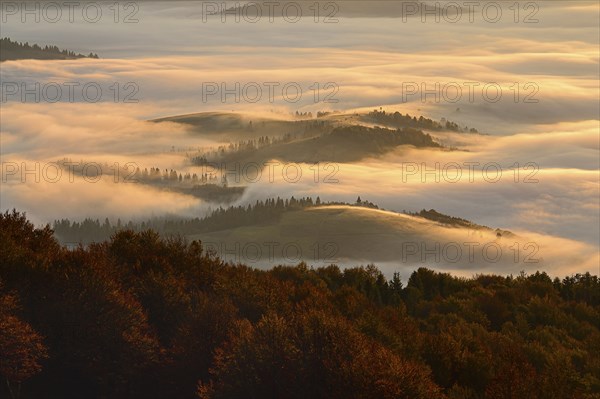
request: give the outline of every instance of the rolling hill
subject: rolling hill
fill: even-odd
[[[197,234],[189,235],[190,240],[200,240],[227,259],[227,252],[238,245],[241,261],[249,262],[259,247],[261,258],[257,263],[268,264],[270,259],[270,243],[277,243],[272,257],[282,260],[293,260],[298,251],[304,261],[317,263],[352,262],[388,262],[392,261],[418,263],[434,260],[437,255],[440,263],[452,263],[457,248],[464,252],[460,260],[465,266],[468,262],[467,246],[448,243],[479,242],[483,245],[490,243],[504,245],[502,233],[487,227],[474,224],[468,227],[457,224],[442,223],[422,217],[375,209],[348,205],[324,205],[283,213],[280,219],[265,224],[249,225]],[[475,262],[484,263],[483,255],[478,253]],[[426,255],[427,250],[434,249],[431,256]],[[283,249],[286,245],[289,249],[288,254]],[[509,245],[513,244],[514,234]]]
[[[431,135],[422,129],[437,131],[447,128],[455,132],[462,132],[456,124],[443,125],[429,119],[412,117],[403,114],[401,118],[390,117],[394,127],[365,126],[366,120],[375,121],[381,118],[381,114],[376,111],[366,114],[320,113],[316,119],[301,117],[294,120],[271,119],[262,117],[256,118],[244,114],[224,113],[202,113],[169,117],[151,120],[156,123],[171,122],[185,125],[189,130],[191,135],[197,135],[217,141],[214,147],[191,156],[192,164],[203,165],[209,163],[262,163],[275,159],[288,162],[353,162],[369,157],[380,156],[400,146],[407,145],[419,148],[444,148]]]
[[[79,222],[64,220],[54,222],[55,236],[63,243],[72,244],[105,241],[121,228],[139,231],[152,229],[164,237],[180,236],[189,241],[199,240],[205,249],[231,263],[244,263],[255,267],[268,268],[278,264],[296,264],[302,261],[316,266],[334,263],[343,266],[376,263],[386,270],[409,270],[422,266],[462,273],[492,271],[500,269],[507,273],[517,274],[523,270],[552,269],[559,266],[583,264],[595,252],[566,239],[525,232],[516,233],[492,228],[430,210],[412,214],[406,214],[377,209],[374,204],[367,202],[353,204],[313,202],[310,198],[292,199],[259,201],[254,205],[220,208],[202,219],[156,218],[140,222],[132,221],[111,225],[107,218],[103,225],[97,220],[86,220]],[[571,248],[576,250],[566,252],[563,248]]]

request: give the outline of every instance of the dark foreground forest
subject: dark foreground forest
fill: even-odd
[[[420,399],[451,398],[533,399],[600,398],[600,283],[597,276],[587,274],[552,279],[544,273],[514,276],[480,275],[465,279],[421,268],[404,285],[396,274],[390,281],[373,266],[342,270],[335,265],[314,270],[303,264],[260,271],[241,265],[229,265],[203,251],[201,243],[161,238],[153,231],[119,231],[108,241],[69,251],[57,243],[50,228],[36,229],[22,213],[6,213],[0,216],[0,372],[3,379],[0,397],[49,398],[392,398]]]

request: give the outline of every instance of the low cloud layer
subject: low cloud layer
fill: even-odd
[[[320,196],[325,200],[352,201],[359,195],[387,209],[416,211],[430,208],[482,224],[540,235],[550,251],[546,258],[559,257],[561,249],[584,255],[585,260],[565,259],[548,267],[569,272],[593,259],[600,239],[598,113],[598,49],[597,5],[557,2],[543,7],[539,24],[528,25],[505,22],[493,26],[484,22],[453,24],[405,23],[393,18],[343,18],[333,26],[312,23],[204,24],[176,4],[148,6],[138,24],[126,25],[57,24],[50,30],[10,22],[3,26],[3,34],[16,40],[52,44],[80,52],[97,51],[103,60],[13,61],[2,63],[3,98],[1,116],[3,179],[13,165],[32,167],[65,158],[111,164],[133,162],[143,168],[156,167],[192,171],[185,154],[216,144],[215,140],[175,123],[151,123],[150,118],[205,111],[242,111],[251,115],[284,118],[296,111],[384,109],[439,119],[443,117],[489,135],[473,135],[432,132],[438,141],[460,151],[448,151],[401,148],[380,158],[336,166],[335,184],[315,178],[310,165],[300,165],[304,177],[294,184],[282,178],[280,167],[272,183],[266,177],[249,186],[239,203],[244,205],[269,196]],[[114,184],[108,176],[95,184],[81,180],[37,183],[29,174],[23,183],[18,174],[1,183],[2,210],[13,208],[25,211],[38,224],[61,218],[140,218],[163,215],[200,216],[211,206],[195,198],[134,184]],[[23,104],[19,92],[12,94],[7,84],[68,84],[99,84],[104,96],[94,104],[77,93],[73,102],[65,97],[54,103],[32,101],[30,95]],[[257,102],[248,101],[246,92],[237,103],[230,94],[223,103],[220,92],[206,96],[207,82],[216,82],[230,89],[254,81],[263,87],[263,97]],[[475,176],[451,182],[443,174],[445,165],[473,163]],[[303,89],[298,103],[286,100],[280,88],[293,81]],[[502,98],[495,103],[484,97],[481,88],[492,82],[502,89]],[[495,164],[503,169],[502,178],[494,182],[481,169]],[[458,102],[448,100],[457,84],[464,89]],[[279,83],[271,103],[265,82]],[[472,101],[464,84],[477,84]],[[334,82],[337,91],[323,87],[328,82]],[[319,98],[316,102],[314,83],[319,83]],[[73,27],[81,28],[81,35],[71,35]],[[330,93],[337,102],[322,102]]]

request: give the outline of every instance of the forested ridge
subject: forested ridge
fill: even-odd
[[[99,59],[98,55],[90,52],[88,55],[73,52],[65,49],[61,51],[57,46],[51,45],[42,47],[37,44],[30,45],[28,42],[23,43],[14,41],[7,37],[0,39],[0,61],[27,59],[53,60],[57,59],[62,60],[66,59],[89,58]]]
[[[405,127],[393,129],[355,125],[345,125],[337,126],[325,124],[321,125],[315,120],[318,129],[309,129],[301,134],[285,134],[279,137],[260,136],[255,138],[219,146],[197,154],[191,157],[191,162],[196,165],[243,162],[243,161],[264,162],[275,159],[293,162],[347,162],[360,160],[370,156],[379,156],[391,151],[402,145],[409,145],[418,148],[425,148],[446,149],[429,134],[412,127]]]
[[[297,198],[293,196],[288,199],[276,198],[269,198],[265,200],[257,200],[254,204],[231,206],[226,208],[220,207],[211,211],[205,217],[187,218],[162,217],[141,221],[131,221],[123,222],[119,219],[114,224],[107,218],[101,223],[99,219],[87,218],[80,222],[67,219],[55,220],[52,225],[57,237],[61,242],[74,244],[79,243],[85,244],[107,240],[112,235],[121,230],[126,229],[137,231],[152,229],[165,238],[175,235],[189,235],[222,230],[242,226],[266,224],[278,220],[283,213],[299,210],[315,206],[328,205],[350,205],[378,209],[378,206],[369,201],[364,201],[358,198],[356,203],[352,204],[344,202],[322,202],[320,198],[305,197]]]
[[[334,265],[313,270],[304,264],[261,271],[242,265],[229,265],[203,251],[201,242],[162,238],[153,231],[119,231],[109,241],[69,250],[57,244],[50,227],[36,228],[22,214],[15,211],[0,215],[0,363],[1,397],[44,398],[509,398],[600,398],[600,280],[589,273],[553,279],[542,272],[513,276],[483,275],[461,278],[423,268],[416,270],[404,285],[396,273],[390,281],[373,265],[342,270]]]
[[[462,127],[455,122],[450,121],[443,118],[439,122],[422,116],[416,117],[408,114],[404,115],[397,111],[395,112],[389,112],[375,110],[361,116],[364,121],[375,123],[381,123],[385,125],[400,128],[410,127],[438,131],[447,130],[456,132],[477,134],[479,133],[477,129],[466,126]]]
[[[55,220],[51,226],[56,236],[61,243],[77,244],[86,244],[108,240],[112,235],[121,230],[126,229],[136,231],[151,229],[158,233],[161,237],[166,238],[175,235],[190,235],[218,231],[243,226],[258,226],[278,221],[285,212],[291,212],[318,206],[330,206],[343,205],[374,209],[380,209],[378,205],[358,197],[354,203],[335,201],[322,201],[320,197],[303,197],[297,198],[293,196],[285,199],[279,197],[262,200],[256,200],[254,204],[220,207],[208,212],[204,217],[187,218],[177,217],[164,217],[154,218],[142,221],[123,221],[119,220],[111,222],[107,217],[102,222],[98,219],[87,218],[81,221],[65,219]],[[404,214],[427,219],[447,226],[468,228],[475,230],[493,230],[489,227],[477,224],[468,220],[443,214],[433,209],[428,210],[424,209],[418,212],[411,212],[403,211]],[[508,231],[496,229],[501,235],[512,234]]]

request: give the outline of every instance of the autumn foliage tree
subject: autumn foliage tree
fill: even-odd
[[[3,293],[0,297],[0,373],[4,378],[11,398],[19,398],[21,389],[21,384],[42,370],[41,362],[47,357],[47,349],[43,342],[43,338],[27,323],[20,319],[16,314],[18,307],[16,297]]]

